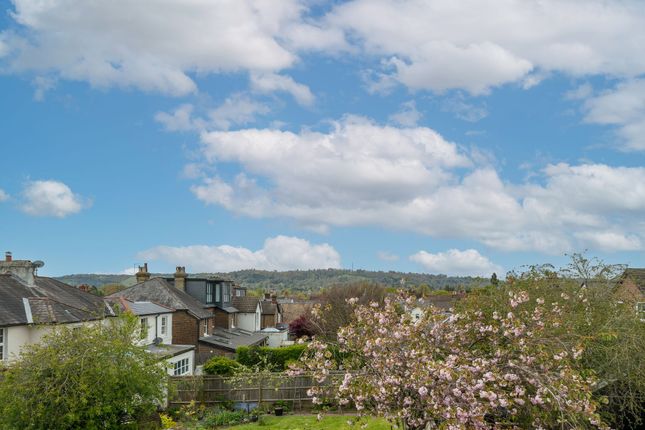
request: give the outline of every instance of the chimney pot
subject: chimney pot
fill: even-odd
[[[12,253],[9,251],[8,250],[5,254],[5,261],[10,262],[12,261]]]
[[[135,274],[137,283],[140,283],[150,279],[150,275],[148,271],[148,266],[145,262],[143,266],[139,266],[139,271]]]

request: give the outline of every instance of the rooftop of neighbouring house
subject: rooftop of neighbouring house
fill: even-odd
[[[45,324],[70,323],[100,319],[108,315],[114,315],[113,309],[101,298],[51,278],[38,276],[37,269],[43,266],[42,262],[26,260],[13,260],[11,253],[7,253],[4,260],[0,261],[0,326],[35,324]]]
[[[132,301],[122,297],[108,297],[106,298],[115,309],[117,306],[119,310],[129,311],[133,314],[138,316],[155,315],[174,312],[175,309],[148,301]]]
[[[200,338],[199,341],[218,348],[228,350],[234,352],[239,346],[254,346],[262,343],[269,337],[266,335],[259,332],[252,332],[237,328],[230,329],[216,328],[212,335]]]
[[[645,294],[645,268],[627,268],[621,277],[621,280],[627,278],[631,279],[637,286],[641,293]]]
[[[255,313],[259,302],[259,297],[245,296],[237,297],[239,296],[234,296],[232,300],[233,306],[238,309],[239,312],[244,313]]]
[[[185,310],[198,319],[205,319],[212,318],[213,314],[204,308],[203,304],[185,292],[178,289],[171,285],[164,278],[152,278],[124,290],[111,294],[108,298],[124,297],[124,298],[134,302],[139,301],[150,302],[176,310]]]

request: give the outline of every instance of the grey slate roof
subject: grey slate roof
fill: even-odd
[[[151,353],[157,355],[161,359],[173,357],[196,348],[192,345],[163,344],[157,345],[151,344],[146,346],[146,350]]]
[[[274,315],[278,312],[281,312],[281,305],[279,304],[274,303],[270,301],[262,300],[261,302],[260,300],[261,308],[261,313],[264,315],[271,314],[269,315]]]
[[[53,279],[44,277],[35,277],[35,285],[29,286],[17,277],[9,274],[0,274],[0,326],[21,325],[33,323],[49,324],[54,323],[69,323],[100,319],[108,315],[113,315],[112,310],[102,298],[80,290],[76,288]]]
[[[137,284],[131,287],[108,296],[110,298],[123,297],[131,301],[146,301],[151,302],[168,307],[174,310],[185,310],[198,319],[205,319],[212,318],[213,314],[209,311],[204,309],[201,303],[186,293],[172,286],[164,278],[153,278]]]
[[[235,296],[232,301],[233,306],[238,309],[239,312],[244,313],[255,313],[256,311],[259,300],[260,299],[256,297],[246,296],[239,297]]]
[[[267,335],[259,332],[252,332],[237,328],[230,329],[216,328],[211,336],[201,337],[199,341],[218,348],[235,352],[238,346],[253,346],[263,343],[268,337]]]

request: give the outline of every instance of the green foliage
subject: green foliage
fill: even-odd
[[[248,367],[253,367],[260,366],[273,371],[281,371],[287,369],[288,363],[299,359],[306,348],[304,344],[290,345],[292,346],[274,348],[268,347],[237,347],[237,361],[241,364]]]
[[[203,369],[206,374],[226,376],[230,376],[234,374],[236,370],[240,369],[240,363],[232,359],[226,357],[220,356],[215,356],[207,361],[204,365]]]
[[[52,332],[44,336],[41,343],[26,347],[18,361],[9,364],[0,381],[0,428],[9,430],[16,429],[109,429],[137,427],[136,420],[150,416],[163,394],[166,371],[146,349],[133,344],[137,337],[138,320],[130,315],[106,320],[104,324],[98,323],[74,328],[63,326],[53,328]]]
[[[238,424],[249,421],[249,415],[245,411],[239,410],[235,411],[223,410],[212,412],[207,413],[202,422],[202,425],[207,428],[211,428],[215,426],[233,425]]]
[[[513,273],[497,288],[479,289],[458,304],[458,311],[467,308],[480,310],[485,313],[495,311],[502,315],[509,311],[507,303],[509,293],[522,290],[529,291],[532,296],[542,297],[547,304],[566,298],[563,310],[564,324],[549,331],[548,340],[566,345],[577,345],[584,350],[580,363],[581,371],[595,375],[599,381],[593,397],[601,405],[600,414],[612,428],[640,428],[645,411],[645,340],[645,326],[631,303],[623,303],[614,294],[617,277],[625,267],[618,265],[606,265],[596,258],[587,259],[583,254],[573,254],[571,262],[564,268],[559,270],[550,265],[531,266],[526,272],[519,274]]]

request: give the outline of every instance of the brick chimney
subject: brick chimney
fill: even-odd
[[[145,262],[143,266],[138,266],[139,268],[138,272],[135,274],[137,283],[145,282],[146,281],[150,279],[150,274],[148,271],[148,266]]]
[[[271,301],[273,304],[277,304],[277,297],[276,293],[273,293],[271,296]]]
[[[269,292],[265,292],[264,295],[264,299],[265,301],[269,301],[271,298],[271,294]]]
[[[177,266],[176,271],[174,275],[174,287],[182,291],[185,291],[186,278],[187,276],[184,266]]]
[[[33,262],[29,260],[13,260],[11,252],[6,252],[4,261],[0,260],[0,274],[10,274],[18,278],[29,286],[34,286],[37,268],[41,267],[45,264],[41,261],[37,261]]]

